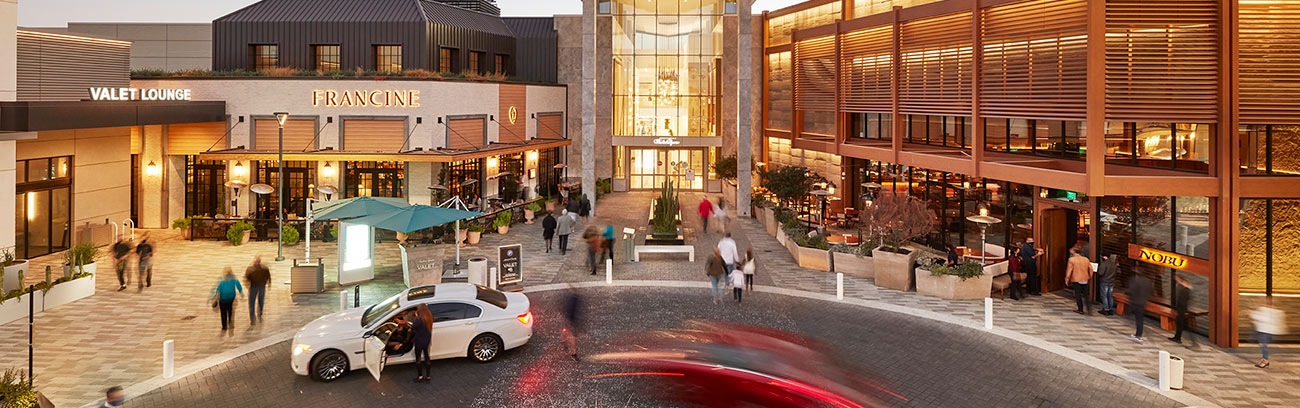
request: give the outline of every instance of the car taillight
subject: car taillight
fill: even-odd
[[[532,319],[531,311],[530,311],[523,314],[517,316],[517,320],[526,325],[530,324]]]

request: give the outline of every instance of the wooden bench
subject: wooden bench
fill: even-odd
[[[634,262],[639,262],[640,253],[684,253],[688,255],[690,262],[694,262],[695,255],[695,250],[693,246],[689,245],[636,245],[634,251]]]
[[[1160,317],[1160,326],[1163,330],[1172,331],[1176,329],[1175,320],[1177,316],[1177,312],[1170,306],[1152,301],[1148,301],[1145,308],[1146,312],[1154,313]],[[1125,308],[1129,301],[1126,294],[1120,293],[1114,293],[1113,297],[1116,303],[1116,313],[1121,316],[1125,315]],[[1187,315],[1188,320],[1186,323],[1189,329],[1196,329],[1196,317],[1209,314],[1207,311],[1200,311],[1188,309]]]

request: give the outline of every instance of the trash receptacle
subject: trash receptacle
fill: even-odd
[[[623,235],[624,248],[625,256],[624,254],[625,263],[635,258],[633,258],[635,243],[635,236],[636,230],[632,228],[623,228]]]
[[[1169,384],[1170,388],[1179,390],[1183,389],[1183,377],[1185,361],[1179,357],[1171,355],[1169,363]]]
[[[468,259],[468,281],[469,283],[487,286],[488,280],[487,272],[488,264],[488,259],[485,257],[475,257]]]

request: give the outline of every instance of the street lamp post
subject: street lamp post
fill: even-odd
[[[276,261],[284,261],[282,249],[283,245],[284,209],[284,187],[285,183],[284,176],[283,151],[283,140],[284,126],[289,115],[287,112],[276,112],[274,114],[278,123],[278,151],[277,155],[278,159],[277,196],[277,218],[278,222],[277,245],[277,254]]]

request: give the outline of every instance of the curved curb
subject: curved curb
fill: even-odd
[[[1217,407],[1218,405],[1185,391],[1177,390],[1165,391],[1158,389],[1156,380],[1134,370],[1130,370],[1116,364],[1019,332],[995,326],[992,330],[985,330],[982,322],[963,319],[951,315],[878,301],[852,298],[838,299],[833,295],[792,289],[760,285],[754,285],[754,291],[822,301],[847,304],[902,314],[950,324],[973,330],[985,332],[1026,344],[1096,369],[1135,384],[1190,407]],[[143,395],[193,374],[230,361],[244,355],[292,338],[297,329],[290,329],[177,368],[174,376],[166,379],[157,376],[125,388],[126,396]],[[639,287],[709,289],[711,284],[701,281],[649,280],[617,280],[610,284],[598,281],[547,284],[525,287],[524,293],[546,292],[571,288]],[[95,408],[103,399],[83,405],[82,408]]]

